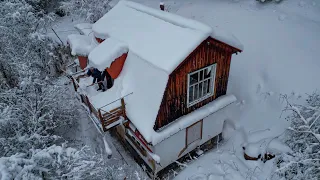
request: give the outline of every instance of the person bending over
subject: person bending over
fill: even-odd
[[[103,81],[103,77],[100,71],[96,68],[90,67],[85,76],[91,76],[93,77],[93,81],[91,85],[90,86],[94,85],[96,82],[97,81],[99,88],[98,87],[97,91],[102,90],[104,93],[105,89],[105,88],[102,81]]]

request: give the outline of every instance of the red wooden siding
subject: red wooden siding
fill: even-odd
[[[78,56],[79,64],[80,68],[83,69],[86,67],[87,67],[88,61],[88,57],[82,56]]]
[[[228,45],[214,39],[209,38],[203,42],[181,63],[169,77],[167,85],[158,114],[154,128],[156,130],[172,122],[178,118],[191,112],[199,108],[212,101],[218,97],[226,94],[231,60],[232,53],[239,51],[238,50]],[[188,73],[195,71],[215,63],[216,63],[216,72],[214,90],[214,95],[188,108],[187,107],[187,99]]]
[[[96,40],[98,43],[102,43],[104,40],[105,39],[97,38],[96,36]]]
[[[124,54],[118,58],[113,61],[110,66],[110,68],[107,68],[107,70],[110,75],[113,79],[116,79],[118,77],[122,70],[124,64],[127,57],[127,53]]]

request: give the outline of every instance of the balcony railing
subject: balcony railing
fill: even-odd
[[[85,94],[80,94],[81,100],[88,108],[88,109],[92,115],[93,114],[100,122],[101,128],[104,132],[115,126],[116,126],[121,123],[122,119],[126,119],[125,103],[124,98],[127,96],[131,95],[133,93],[130,93],[110,103],[98,108],[94,107],[90,102],[89,97]],[[75,77],[71,76],[71,80],[72,80],[75,91],[77,92],[77,91],[79,87],[78,81],[80,80]],[[108,106],[115,104],[113,103],[119,103],[119,101],[121,102],[121,106],[115,108],[108,111],[107,111],[103,109],[107,109]]]

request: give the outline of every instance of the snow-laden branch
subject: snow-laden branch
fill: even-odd
[[[309,128],[310,130],[313,126],[317,121],[320,117],[320,112],[319,114],[312,123]]]
[[[298,114],[300,118],[304,123],[305,124],[307,125],[308,124],[307,120],[303,117],[299,109],[298,107],[297,109],[297,107],[290,104],[289,104],[293,111],[297,113]]]
[[[290,127],[286,129],[290,130],[300,133],[307,133],[312,134],[320,143],[320,134],[317,134],[309,130],[310,131],[303,131],[295,130],[294,128]]]
[[[282,179],[280,178],[291,179],[317,179],[320,166],[320,136],[319,132],[320,128],[320,124],[319,120],[320,116],[320,94],[316,93],[311,94],[313,95],[308,95],[307,104],[305,105],[292,105],[284,94],[283,98],[287,101],[287,105],[285,110],[290,110],[294,113],[287,117],[291,122],[288,133],[285,138],[285,140],[288,145],[293,151],[285,153],[278,157],[278,164],[279,168],[275,172],[277,175],[276,179]]]

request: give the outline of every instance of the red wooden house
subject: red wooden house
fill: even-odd
[[[229,37],[218,35],[214,29],[202,23],[159,10],[150,8],[136,3],[125,1],[121,1],[93,25],[93,38],[97,44],[89,53],[89,66],[97,68],[102,71],[107,70],[112,76],[114,83],[113,87],[104,92],[98,92],[92,87],[85,87],[92,82],[90,78],[80,79],[74,78],[74,86],[81,96],[82,101],[88,108],[97,127],[104,132],[111,130],[117,132],[123,142],[127,143],[134,151],[133,152],[149,170],[156,173],[196,148],[211,141],[222,132],[223,123],[226,119],[227,106],[237,100],[232,94],[226,95],[232,54],[242,51],[242,47],[233,36]]]

